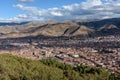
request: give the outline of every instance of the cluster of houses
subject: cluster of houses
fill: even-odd
[[[115,72],[120,73],[120,37],[118,36],[110,36],[106,37],[102,37],[92,38],[84,40],[64,40],[57,39],[59,40],[49,39],[43,39],[39,40],[39,38],[33,40],[31,39],[20,39],[1,40],[0,43],[0,52],[3,53],[11,53],[15,55],[32,59],[39,59],[37,60],[43,59],[50,58],[58,60],[64,63],[71,64],[75,66],[83,64],[83,65],[103,67],[112,71],[113,72]],[[15,47],[19,46],[18,47],[18,48]],[[9,45],[11,46],[8,46]]]

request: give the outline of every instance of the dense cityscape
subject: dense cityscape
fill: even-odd
[[[0,41],[1,47],[0,45],[1,53],[12,53],[12,54],[27,58],[32,59],[36,59],[38,60],[45,59],[49,58],[57,60],[63,63],[70,64],[77,66],[81,64],[96,67],[94,66],[106,68],[114,73],[120,73],[120,37],[118,36],[112,36],[89,38],[82,39],[65,37],[48,37],[38,36],[36,37],[28,37],[18,38],[2,39]]]

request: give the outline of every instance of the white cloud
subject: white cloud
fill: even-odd
[[[30,18],[26,17],[28,16],[23,15],[19,15],[20,17],[22,16],[23,18],[27,18],[33,20],[34,20],[34,19],[43,21],[46,20],[62,20],[77,19],[100,19],[109,18],[120,17],[120,9],[119,11],[120,5],[120,1],[118,0],[87,0],[78,4],[67,5],[63,6],[60,8],[52,8],[44,9],[40,9],[36,7],[26,6],[21,4],[17,4],[16,7],[27,12]]]
[[[102,5],[102,1],[100,0],[87,0],[87,1],[82,3],[85,7],[86,5],[89,6],[93,6]]]
[[[11,18],[0,18],[0,22],[17,22],[30,21],[32,20],[37,21],[43,21],[43,18],[39,18],[39,20],[37,17],[33,17],[30,15],[22,14],[20,14],[16,16]]]
[[[32,2],[36,0],[19,0],[17,1],[24,2]]]
[[[56,16],[62,16],[64,15],[60,12],[56,12],[55,11],[51,12],[51,15]]]

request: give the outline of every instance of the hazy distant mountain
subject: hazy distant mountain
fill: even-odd
[[[0,27],[0,31],[1,35],[0,36],[2,35],[3,38],[3,36],[10,37],[17,37],[34,35],[34,36],[38,35],[51,36],[75,36],[82,35],[87,36],[91,35],[96,36],[113,35],[120,35],[120,18],[114,18],[112,19],[96,20],[89,20],[83,21],[79,20],[69,21],[62,21],[60,22],[56,21],[40,22],[31,22],[15,23],[6,23],[7,27]],[[5,25],[5,23],[1,23],[0,25]]]
[[[28,23],[30,22],[0,22],[0,26],[10,26],[23,25]]]

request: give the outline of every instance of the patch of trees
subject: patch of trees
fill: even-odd
[[[65,78],[67,78],[67,80],[120,80],[120,74],[114,74],[100,67],[93,67],[81,65],[75,67],[71,65],[58,62],[58,61],[50,59],[46,59],[39,61],[48,66],[54,67],[52,68],[56,68],[56,67],[62,70],[63,72],[63,76],[64,74]]]

